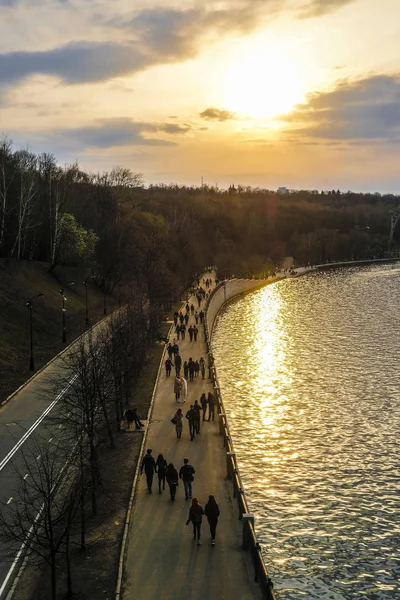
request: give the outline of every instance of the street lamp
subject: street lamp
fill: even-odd
[[[39,293],[28,301],[26,304],[27,308],[29,308],[30,316],[30,364],[29,368],[32,372],[33,371],[35,370],[33,353],[33,313],[32,315],[33,308],[33,304],[32,304],[34,299],[44,295],[43,293]]]
[[[59,291],[62,297],[62,319],[63,329],[62,338],[62,342],[65,343],[67,342],[66,333],[66,313],[65,304],[66,298],[64,294],[64,289],[60,289]]]

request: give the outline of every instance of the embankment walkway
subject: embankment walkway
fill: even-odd
[[[163,367],[155,389],[153,410],[148,430],[146,449],[151,448],[155,460],[160,453],[179,470],[186,457],[196,470],[192,496],[198,497],[203,508],[211,493],[215,496],[221,510],[216,539],[216,546],[212,547],[207,519],[203,517],[200,547],[193,542],[191,523],[185,526],[191,500],[186,501],[182,481],[178,485],[175,503],[171,501],[168,487],[159,495],[158,490],[158,476],[154,475],[152,495],[148,494],[145,475],[141,475],[137,486],[127,541],[122,596],[123,600],[253,600],[261,597],[246,561],[246,556],[240,545],[240,535],[236,509],[232,505],[231,491],[226,482],[226,457],[219,431],[217,410],[214,422],[201,422],[201,432],[194,441],[190,441],[188,422],[184,417],[182,439],[177,439],[174,425],[170,422],[178,407],[182,407],[184,416],[196,399],[200,401],[201,394],[213,391],[210,378],[202,380],[201,374],[192,382],[188,382],[188,392],[185,404],[177,404],[174,394],[174,369],[168,379]],[[203,327],[198,321],[199,335],[197,341],[190,342],[188,333],[185,340],[178,341],[183,362],[191,357],[195,360],[203,356],[207,364],[206,346]],[[189,301],[199,310],[197,300],[192,297]],[[191,315],[189,325],[195,322]],[[206,305],[203,299],[202,308]]]

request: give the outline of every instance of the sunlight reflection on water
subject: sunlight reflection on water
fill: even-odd
[[[397,597],[400,591],[399,446],[400,388],[399,358],[400,306],[400,267],[396,264],[323,272],[269,286],[231,304],[219,317],[213,340],[218,376],[250,509],[256,515],[256,529],[279,600],[320,599],[388,599]]]

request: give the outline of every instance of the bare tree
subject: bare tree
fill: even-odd
[[[72,579],[69,560],[69,547],[71,530],[80,502],[80,495],[76,493],[76,484],[74,480],[73,453],[66,454],[61,445],[51,446],[47,441],[31,436],[28,449],[21,451],[19,463],[14,463],[13,467],[18,476],[19,487],[15,501],[0,508],[0,538],[8,544],[10,551],[15,551],[15,545],[22,546],[36,564],[47,563],[50,569],[52,600],[57,599],[57,556],[66,551],[69,588],[68,593],[72,595]]]
[[[24,250],[26,235],[28,230],[38,225],[33,222],[34,202],[38,189],[37,184],[37,156],[27,150],[21,150],[15,153],[15,157],[17,165],[17,180],[18,186],[17,209],[17,225],[15,239],[10,255],[12,257],[16,251],[16,259],[21,259],[21,250]]]
[[[8,208],[9,191],[13,182],[14,174],[14,170],[11,168],[13,160],[12,143],[10,139],[6,136],[2,136],[0,139],[0,251],[1,251],[4,241],[6,216]]]

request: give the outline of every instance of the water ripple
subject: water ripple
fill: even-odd
[[[400,471],[399,431],[400,415],[400,346],[398,338],[400,330],[399,264],[323,272],[269,286],[231,304],[219,317],[213,340],[219,379],[250,509],[256,515],[256,529],[279,600],[322,599],[392,599],[400,594],[400,497],[399,493]]]

